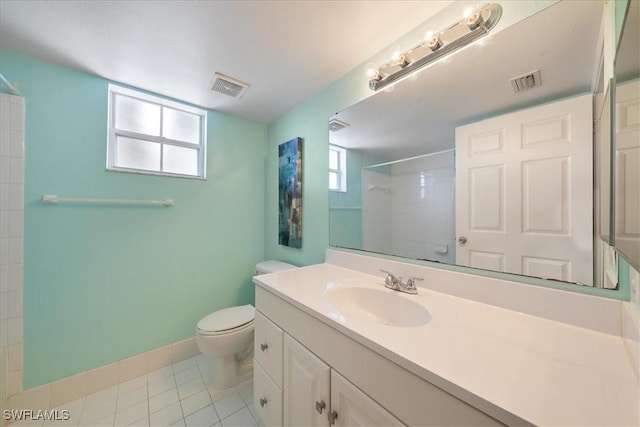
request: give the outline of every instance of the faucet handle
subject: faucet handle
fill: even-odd
[[[420,277],[410,277],[407,281],[407,286],[408,288],[415,289],[416,285],[415,286],[415,281],[423,281],[424,279]]]
[[[399,279],[392,273],[391,272],[386,270],[380,269],[380,272],[387,274],[386,278],[385,279],[385,285],[388,287],[392,287],[390,286],[395,285],[403,279]]]
[[[387,279],[396,279],[396,276],[392,273],[389,271],[382,269],[378,270],[383,273],[387,274]]]

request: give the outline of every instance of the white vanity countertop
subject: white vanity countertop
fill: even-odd
[[[536,425],[584,426],[589,425],[618,426],[640,426],[640,383],[622,338],[476,302],[430,290],[427,283],[421,284],[418,295],[403,294],[384,288],[384,278],[363,273],[329,264],[311,266],[253,277],[255,283],[424,379],[508,424],[521,420]],[[386,291],[417,302],[428,309],[433,317],[426,325],[413,327],[399,327],[352,319],[346,320],[326,296],[329,290],[338,287],[368,287]]]

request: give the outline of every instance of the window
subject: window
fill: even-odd
[[[206,111],[182,104],[113,85],[109,85],[109,134],[107,148],[107,169],[110,170],[198,178],[205,179],[206,119]]]
[[[346,149],[333,145],[329,145],[329,189],[332,191],[347,192],[346,177]]]

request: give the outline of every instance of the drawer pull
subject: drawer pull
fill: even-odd
[[[267,399],[264,397],[263,397],[259,399],[260,406],[263,407],[267,404]]]
[[[316,401],[315,403],[315,407],[318,413],[321,414],[322,414],[323,410],[324,409],[326,405],[324,401]]]
[[[261,351],[263,352],[267,350],[268,348],[268,344],[264,343],[260,344]]]
[[[328,418],[330,425],[334,425],[335,423],[335,421],[338,417],[338,415],[336,411],[334,410],[329,412],[328,413]]]

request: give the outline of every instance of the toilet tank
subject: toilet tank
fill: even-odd
[[[255,267],[255,275],[271,273],[274,272],[296,268],[298,267],[284,262],[272,260],[267,260],[269,261],[265,261],[257,263]]]

